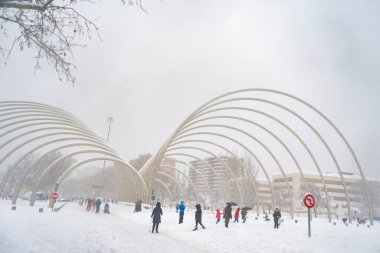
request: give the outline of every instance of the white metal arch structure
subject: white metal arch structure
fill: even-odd
[[[91,139],[87,138],[62,138],[64,139],[56,140],[56,142],[61,141],[69,140],[82,141],[87,141],[90,143],[82,142],[63,145],[62,145],[49,151],[45,153],[37,159],[35,160],[26,168],[21,177],[18,181],[16,185],[16,187],[12,195],[12,204],[16,205],[18,195],[25,180],[27,176],[30,172],[34,165],[49,155],[57,151],[59,151],[65,148],[71,147],[82,146],[86,146],[98,148],[107,151],[112,152],[113,150],[102,144],[104,143],[100,142],[95,142]]]
[[[123,160],[119,159],[115,157],[97,157],[93,158],[85,159],[73,165],[63,172],[57,180],[54,186],[54,191],[58,191],[59,187],[62,182],[72,171],[76,169],[82,165],[95,161],[99,161],[106,160],[116,162],[118,162],[125,166],[126,170],[130,176],[131,176],[130,181],[134,187],[131,187],[128,189],[131,194],[131,197],[137,198],[144,199],[148,198],[148,193],[146,185],[144,181],[138,172],[131,166]],[[128,187],[128,184],[124,185]]]
[[[220,188],[222,188],[225,201],[227,198],[227,193],[225,187],[223,187],[223,183],[221,179],[219,174],[216,171],[209,163],[202,159],[197,156],[185,153],[179,152],[177,153],[166,153],[166,157],[174,157],[178,156],[187,157],[194,159],[200,162],[209,168],[218,179],[221,185]],[[210,197],[211,199],[211,196]]]
[[[200,132],[198,123],[204,121],[206,124],[202,127],[211,127],[212,125],[220,127],[223,125],[217,124],[211,124],[208,122],[216,119],[227,118],[246,122],[253,124],[267,132],[279,142],[290,156],[303,178],[303,172],[302,167],[299,163],[297,157],[292,151],[292,146],[287,146],[280,136],[269,132],[266,127],[246,118],[230,116],[227,111],[250,111],[254,113],[258,113],[275,121],[281,126],[291,133],[301,144],[309,155],[319,174],[326,196],[328,217],[331,221],[331,214],[329,202],[329,196],[325,180],[318,161],[313,154],[310,148],[295,130],[290,128],[286,122],[282,122],[278,117],[270,113],[259,110],[253,106],[232,106],[227,104],[245,101],[253,101],[277,108],[283,111],[284,115],[288,114],[297,118],[301,124],[311,130],[326,150],[336,169],[339,174],[346,200],[349,222],[352,219],[350,198],[340,164],[337,159],[329,143],[322,136],[317,129],[317,125],[313,125],[302,116],[282,103],[278,103],[276,99],[271,98],[262,99],[259,95],[269,95],[273,94],[280,97],[297,103],[297,105],[310,111],[315,114],[328,124],[344,143],[353,159],[360,174],[365,190],[365,198],[367,203],[371,224],[373,224],[372,205],[370,202],[367,185],[363,171],[353,150],[346,139],[338,128],[320,111],[305,101],[297,97],[284,92],[268,89],[245,89],[227,93],[217,97],[207,102],[201,106],[186,118],[165,142],[157,153],[140,172],[147,184],[148,188],[152,187],[154,176],[168,150],[174,147],[182,141],[192,141],[193,136],[200,135],[204,135],[207,141],[207,136],[216,135],[215,132],[206,131]],[[271,153],[271,157],[276,161],[278,154],[268,146],[267,151]],[[285,182],[287,182],[285,170],[276,162],[283,177]],[[236,143],[240,143],[237,139],[221,134],[217,135],[229,138]],[[266,176],[271,189],[273,203],[273,187],[267,174]],[[259,163],[262,171],[266,174],[264,164]],[[243,147],[253,158],[253,154],[247,147]],[[224,114],[221,115],[208,115],[216,112]],[[258,140],[254,135],[250,134],[250,138]],[[222,126],[230,129],[234,127],[229,125]],[[237,131],[243,131],[242,129],[234,128]],[[187,151],[188,155],[193,152]],[[261,144],[267,146],[266,142]]]
[[[0,195],[10,175],[21,161],[29,155],[44,149],[42,155],[24,170],[14,189],[12,203],[15,204],[22,185],[25,179],[31,171],[32,167],[40,160],[52,153],[74,147],[80,148],[80,150],[60,157],[53,161],[51,165],[66,158],[85,153],[96,155],[91,161],[104,160],[111,160],[124,165],[127,169],[128,178],[123,183],[125,190],[119,198],[130,201],[135,200],[137,196],[147,198],[145,183],[141,183],[141,178],[139,174],[119,156],[115,150],[111,147],[100,137],[93,133],[89,127],[71,114],[55,107],[39,103],[20,101],[8,101],[6,102],[0,102],[0,133],[1,140],[9,139],[0,144],[0,151],[9,146],[10,152],[6,151],[4,155],[0,157],[0,165],[4,164],[8,157],[16,153],[23,152],[23,155],[10,167],[5,171],[5,175],[2,179],[0,185]],[[54,165],[49,167],[40,173],[46,175],[54,169]],[[87,163],[88,160],[77,162],[81,164]],[[40,183],[44,180],[42,176],[38,183]],[[101,158],[95,154],[102,154]],[[33,143],[34,147],[28,147]],[[96,149],[88,149],[89,146]],[[36,140],[40,143],[35,145]],[[104,159],[103,155],[109,156]],[[62,137],[62,135],[67,135],[67,137]],[[27,151],[23,150],[27,147]]]
[[[26,145],[33,142],[34,141],[48,137],[54,136],[65,135],[75,136],[88,137],[90,138],[94,136],[83,134],[75,132],[57,132],[55,133],[51,133],[40,135],[36,137],[34,137],[18,145],[6,154],[0,161],[0,165],[11,155]],[[28,155],[32,153],[40,148],[49,144],[57,141],[53,140],[39,145],[30,150],[25,154],[14,164],[10,167],[8,169],[0,184],[0,193],[2,193],[4,187],[6,182],[11,174],[15,169],[16,168],[18,163]]]
[[[168,152],[175,150],[187,149],[198,150],[210,155],[211,156],[218,160],[223,166],[230,174],[234,180],[234,182],[238,190],[240,201],[241,203],[242,201],[242,199],[240,185],[238,184],[236,176],[234,175],[230,166],[220,159],[217,155],[202,148],[200,148],[192,146],[178,146],[176,147],[172,147],[167,149]],[[223,181],[222,183],[224,183]]]
[[[33,189],[30,200],[30,204],[32,207],[35,201],[36,193],[40,185],[43,181],[43,180],[52,170],[58,164],[68,158],[72,157],[76,155],[89,153],[90,154],[98,153],[104,155],[108,155],[112,157],[119,158],[120,160],[120,157],[113,152],[111,152],[104,150],[99,149],[95,150],[87,149],[82,150],[69,153],[62,156],[50,163],[48,167],[44,170],[42,172],[39,176],[33,188]]]
[[[190,164],[186,163],[188,162],[183,161],[180,159],[176,158],[176,160],[175,162],[186,166],[193,170],[194,172],[202,178],[202,180],[206,186],[207,188],[207,190],[211,200],[213,200],[212,192],[210,187],[209,183],[203,174],[196,168]],[[163,160],[164,161],[170,157],[166,156],[165,156]],[[163,164],[162,167],[167,166]]]
[[[279,124],[292,134],[297,140],[304,148],[312,160],[312,161],[320,176],[326,197],[327,204],[328,218],[331,223],[331,210],[329,198],[329,195],[323,174],[322,175],[322,170],[317,160],[314,155],[311,151],[310,148],[300,136],[288,125],[282,121],[271,115],[260,110],[253,109],[244,107],[221,107],[223,108],[218,108],[210,110],[201,113],[196,117],[200,117],[206,115],[213,112],[233,110],[253,112],[259,114],[272,120]],[[303,169],[299,170],[302,180],[304,180]],[[295,160],[297,168],[300,168],[296,158]],[[258,127],[262,128],[262,125],[255,123]],[[253,123],[252,121],[244,120],[245,121]],[[221,116],[219,117],[224,118],[225,116]],[[212,116],[207,118],[213,118]],[[201,119],[196,121],[202,121]],[[230,116],[226,116],[228,118]]]
[[[174,170],[178,173],[179,173],[186,178],[186,179],[190,184],[194,192],[195,200],[197,202],[198,202],[199,194],[193,182],[185,173],[173,166],[167,165],[163,165],[160,167],[168,168]],[[160,172],[159,170],[158,172]]]
[[[218,147],[223,150],[236,160],[240,162],[242,167],[246,170],[246,167],[244,163],[230,150],[221,145],[219,145],[213,142],[205,140],[195,139],[190,139],[192,140],[187,140],[172,142],[172,144],[168,146],[168,150],[170,150],[171,147],[181,144],[186,143],[205,143]],[[257,216],[259,215],[259,207],[258,209],[260,202],[259,204],[257,189],[256,183],[254,179],[255,178],[250,177],[249,180],[250,180],[254,190],[255,194],[255,200],[256,204]]]
[[[265,167],[262,162],[247,146],[236,140],[226,135],[212,132],[195,132],[197,133],[192,133],[185,135],[184,135],[179,138],[177,138],[173,139],[173,142],[177,142],[179,140],[183,138],[197,135],[212,136],[217,136],[231,141],[237,144],[244,149],[257,161],[261,168],[264,168],[263,170],[269,185],[271,193],[271,197],[272,205],[273,207],[275,205],[274,194],[273,185],[266,170],[265,171]]]
[[[170,197],[170,202],[174,199],[173,196],[172,192],[171,191],[167,185],[162,181],[157,178],[155,178],[154,181],[160,185],[163,186],[164,189],[169,193]]]
[[[184,192],[183,188],[180,184],[177,179],[166,173],[161,171],[159,171],[158,170],[157,175],[165,176],[164,177],[169,179],[176,184],[177,187],[180,191],[182,195],[180,196],[182,197],[184,196]]]

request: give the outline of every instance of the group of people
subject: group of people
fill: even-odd
[[[95,210],[96,213],[99,213],[102,202],[100,198],[96,199],[93,199],[89,198],[85,200],[86,210],[86,212],[90,212],[91,210]],[[109,214],[109,205],[107,201],[104,206],[103,212],[107,214]]]
[[[238,224],[240,215],[241,214],[243,222],[244,223],[246,222],[248,210],[251,209],[246,207],[241,209],[238,207],[235,212],[233,218],[234,216],[234,220],[233,223],[237,222]],[[225,223],[225,227],[229,228],[228,227],[230,219],[232,219],[232,203],[229,202],[223,211],[223,216]],[[217,219],[216,223],[217,225],[220,221],[221,213],[219,209],[217,209],[216,212],[216,219]]]
[[[160,202],[157,202],[156,206],[153,210],[151,215],[153,226],[151,232],[154,233],[154,231],[159,234],[158,229],[159,223],[161,223],[161,217],[163,214]],[[199,225],[204,229],[206,228],[202,223],[202,209],[200,204],[196,204],[195,221],[195,227],[193,231],[197,230]],[[228,228],[229,222],[232,217],[232,203],[228,202],[226,206],[223,211],[223,216],[226,228]],[[241,212],[243,223],[245,223],[247,218],[247,213],[250,208],[242,208],[238,207],[235,212],[234,219],[233,223],[239,223],[239,217]],[[181,203],[176,205],[176,211],[179,212],[179,224],[182,224],[184,219],[184,215],[186,207],[183,200]],[[273,214],[274,222],[274,229],[279,228],[279,221],[281,214],[278,208],[276,208]],[[216,211],[216,225],[220,222],[221,217],[221,213],[218,208]]]
[[[156,202],[156,206],[153,210],[151,215],[153,226],[151,232],[154,233],[154,232],[159,233],[158,231],[159,223],[161,223],[161,217],[163,214],[160,202]],[[201,205],[197,203],[196,207],[195,218],[195,228],[192,230],[194,231],[198,229],[198,225],[199,225],[204,229],[206,228],[205,227],[202,223],[202,212]],[[186,209],[185,205],[183,201],[181,201],[181,203],[177,205],[176,206],[177,213],[179,210],[179,224],[183,223],[185,209]]]
[[[194,231],[198,229],[198,225],[201,225],[202,229],[205,229],[205,227],[202,223],[202,211],[200,203],[195,206],[196,207],[195,218],[195,228],[192,230]],[[176,205],[176,209],[178,213],[179,210],[179,224],[183,224],[184,214],[186,207],[183,200],[181,203]]]

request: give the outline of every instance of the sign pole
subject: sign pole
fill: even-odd
[[[306,193],[303,200],[304,204],[308,209],[308,236],[311,237],[311,221],[310,223],[311,217],[311,213],[310,209],[314,207],[315,203],[315,199],[313,195],[310,193]]]
[[[309,237],[311,237],[311,233],[310,218],[311,218],[310,215],[311,217],[310,208],[308,208],[308,233]]]

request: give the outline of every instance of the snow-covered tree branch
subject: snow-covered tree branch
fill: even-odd
[[[50,0],[0,0],[0,27],[1,31],[0,44],[0,54],[4,59],[4,64],[6,64],[16,46],[21,52],[26,48],[35,49],[35,63],[34,67],[35,71],[41,69],[41,60],[45,60],[50,64],[54,66],[60,80],[65,79],[70,82],[75,83],[75,78],[72,72],[76,67],[74,63],[74,55],[73,50],[78,47],[85,47],[86,45],[78,42],[83,38],[91,40],[94,35],[99,37],[98,28],[96,24],[86,16],[79,12],[78,5],[84,3],[93,4],[94,2],[90,0],[62,0],[58,1]],[[142,8],[141,0],[134,1],[122,1],[123,4],[136,5]],[[18,29],[10,29],[15,25]]]

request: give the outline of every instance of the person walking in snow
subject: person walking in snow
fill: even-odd
[[[217,220],[216,223],[217,225],[220,221],[220,218],[221,214],[219,209],[217,209],[216,212],[216,216]]]
[[[92,200],[90,199],[87,200],[86,212],[92,211],[91,210],[92,204]]]
[[[279,224],[278,223],[279,219],[281,216],[281,214],[278,208],[276,208],[273,214],[274,222],[274,226],[275,230],[277,227],[277,229],[279,228]]]
[[[100,206],[102,202],[100,199],[101,198],[98,198],[95,203],[96,207],[96,213],[99,213],[100,209]]]
[[[241,212],[243,223],[247,222],[246,221],[247,215],[247,209],[243,208],[242,208]]]
[[[202,229],[205,229],[205,227],[202,223],[202,212],[201,205],[199,204],[197,204],[196,207],[195,220],[196,224],[194,229],[193,230],[193,231],[197,230],[198,226],[199,223],[202,227]]]
[[[92,202],[92,211],[95,211],[96,210],[95,206],[96,208],[96,201],[94,197],[91,202]]]
[[[151,216],[152,219],[153,217],[153,222],[152,233],[153,233],[155,229],[157,234],[158,232],[159,234],[158,229],[159,223],[161,223],[161,217],[163,214],[161,207],[161,203],[159,202],[157,202],[156,206],[153,210]]]
[[[235,212],[234,217],[235,218],[233,223],[237,222],[238,223],[239,223],[240,209],[239,207],[238,207]]]
[[[179,213],[179,224],[182,224],[183,222],[184,215],[185,209],[186,208],[184,204],[184,201],[181,201],[180,205],[178,205]]]
[[[225,209],[223,218],[225,219],[225,227],[229,228],[228,227],[229,221],[231,219],[232,215],[232,210],[231,203],[227,203],[227,205]]]
[[[141,212],[141,207],[142,201],[139,199],[137,199],[136,203],[135,201],[135,206],[134,213],[137,212]]]

